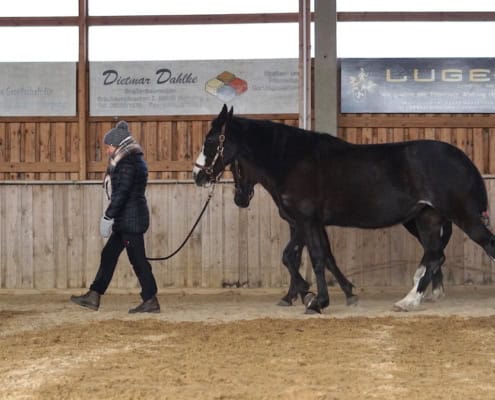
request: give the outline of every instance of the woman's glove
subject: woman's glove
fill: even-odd
[[[104,215],[101,219],[100,222],[100,233],[103,238],[107,238],[111,235],[112,231],[112,228],[114,221],[113,219],[110,219]]]

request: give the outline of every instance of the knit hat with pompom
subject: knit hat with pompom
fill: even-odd
[[[111,145],[115,147],[119,147],[125,139],[126,139],[132,135],[129,131],[128,123],[125,121],[119,121],[114,128],[110,129],[104,136],[103,142],[107,145]]]

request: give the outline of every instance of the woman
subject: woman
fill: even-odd
[[[128,124],[124,121],[120,121],[115,127],[106,133],[103,140],[109,158],[109,162],[104,182],[104,186],[110,202],[100,222],[100,232],[104,238],[109,237],[107,242],[102,251],[99,269],[89,291],[85,294],[80,296],[72,296],[70,300],[79,305],[94,310],[98,310],[100,302],[100,296],[104,294],[110,283],[120,255],[125,248],[131,264],[142,288],[141,294],[142,303],[128,313],[150,312],[155,313],[160,312],[160,306],[156,296],[157,290],[156,282],[150,265],[146,258],[144,242],[144,234],[149,226],[149,212],[145,195],[148,173],[142,150],[138,143],[134,140],[129,131]]]

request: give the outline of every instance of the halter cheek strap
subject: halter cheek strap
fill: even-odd
[[[202,166],[196,163],[195,162],[195,166],[204,171],[210,178],[210,182],[217,182],[223,173],[225,166],[222,169],[217,176],[213,176],[213,171],[214,167],[219,159],[221,159],[223,165],[223,157],[225,137],[225,124],[224,124],[218,139],[219,143],[217,147],[215,156],[213,157],[212,161],[209,166]]]
[[[205,168],[206,171],[210,176],[213,172],[213,168],[219,158],[223,161],[223,154],[224,148],[223,144],[225,140],[225,136],[222,132],[219,136],[219,145],[217,146],[217,150],[215,155],[210,165],[210,166]]]

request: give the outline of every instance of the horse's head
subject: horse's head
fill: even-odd
[[[224,105],[219,115],[212,121],[210,130],[206,136],[203,145],[202,150],[197,159],[193,171],[193,178],[198,186],[204,186],[210,183],[216,182],[222,174],[226,166],[230,164],[234,159],[237,153],[237,146],[232,134],[229,130],[229,126],[233,115],[233,107],[228,112],[226,104]]]
[[[234,200],[235,204],[239,207],[244,208],[248,207],[252,198],[254,194],[254,187],[256,183],[255,181],[251,179],[247,171],[236,158],[231,165],[231,170],[233,175],[235,187]]]

